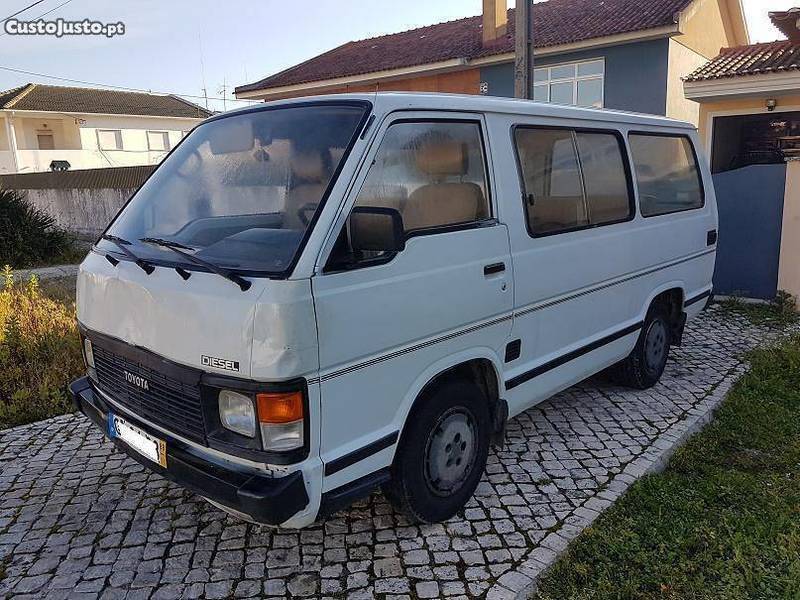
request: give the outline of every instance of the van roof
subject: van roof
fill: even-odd
[[[392,112],[398,110],[445,110],[450,111],[496,113],[609,122],[655,127],[666,127],[696,130],[693,124],[661,116],[617,110],[585,108],[501,97],[458,94],[403,92],[376,92],[378,93],[337,94],[312,96],[267,102],[261,106],[266,107],[296,104],[308,101],[331,100],[358,100],[371,102],[378,112]],[[259,109],[251,106],[223,114]]]

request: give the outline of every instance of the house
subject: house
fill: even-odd
[[[685,77],[683,86],[686,98],[697,103],[699,110],[699,132],[710,161],[716,187],[720,218],[720,237],[715,288],[719,293],[769,299],[780,289],[800,297],[800,138],[800,8],[770,14],[773,23],[787,36],[787,40],[722,48],[716,56]]]
[[[748,162],[782,162],[787,154],[800,154],[800,143],[790,138],[800,135],[800,31],[797,26],[800,9],[769,14],[776,25],[782,24],[790,39],[773,42],[722,48],[716,56],[685,77],[683,86],[685,97],[699,103],[699,129],[715,173],[742,167]],[[731,138],[743,127],[753,139]],[[794,14],[793,32],[788,29],[786,15]],[[777,127],[773,124],[779,118],[787,123],[784,127]],[[742,154],[745,149],[749,157]]]
[[[17,88],[0,92],[0,173],[23,173],[65,169],[84,169],[155,164],[196,124],[210,115],[209,111],[176,96],[126,92],[113,90],[55,86],[30,83]]]
[[[720,47],[744,44],[750,41],[740,0],[551,0],[533,5],[535,60],[533,95],[537,100],[626,110],[665,115],[698,123],[699,107],[684,97],[681,79],[717,54]],[[506,0],[484,0],[482,15],[346,44],[262,80],[235,88],[238,99],[273,100],[314,94],[380,90],[446,92],[514,96],[514,10],[506,10]]]

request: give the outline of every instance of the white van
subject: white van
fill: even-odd
[[[388,93],[332,96],[270,103],[215,116],[193,129],[122,209],[81,266],[78,284],[78,311],[88,375],[71,386],[77,405],[124,453],[242,518],[285,527],[303,527],[382,486],[392,503],[418,521],[436,522],[454,515],[472,495],[484,470],[490,443],[501,443],[506,420],[608,366],[620,382],[643,389],[659,381],[671,346],[680,342],[686,320],[696,316],[711,297],[718,217],[709,169],[697,154],[697,134],[691,125],[656,117],[475,96]]]

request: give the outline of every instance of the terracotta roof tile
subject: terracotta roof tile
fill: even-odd
[[[684,81],[699,81],[788,71],[795,70],[800,70],[800,44],[796,44],[789,41],[777,41],[722,49],[719,55],[686,77]]]
[[[0,108],[13,108],[19,110],[44,111],[76,113],[95,113],[146,116],[161,116],[195,118],[205,118],[211,115],[210,111],[176,96],[170,95],[162,95],[93,88],[68,87],[36,84],[29,84],[6,91],[0,91]]]
[[[800,44],[800,27],[797,26],[800,21],[800,8],[795,7],[785,11],[777,11],[768,13],[773,24],[790,40]]]
[[[4,107],[13,99],[20,95],[24,90],[28,88],[31,84],[27,84],[25,85],[0,92],[0,108]]]
[[[482,16],[475,16],[407,31],[348,43],[262,80],[235,88],[237,93],[313,82],[386,70],[410,67],[460,58],[470,60],[514,51],[514,9],[508,11],[508,34],[489,45],[482,44]],[[534,5],[534,41],[537,49],[609,36],[658,28],[676,23],[677,15],[693,0],[548,0]]]
[[[134,189],[139,187],[150,175],[156,167],[155,165],[75,170],[60,172],[46,172],[0,175],[0,189],[28,190],[33,189]]]

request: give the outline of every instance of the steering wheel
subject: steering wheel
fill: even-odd
[[[307,203],[298,209],[297,213],[298,217],[303,225],[307,227],[309,225],[314,213],[316,212],[318,205],[317,203]]]

